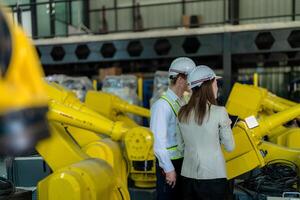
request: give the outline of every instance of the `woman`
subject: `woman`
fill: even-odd
[[[218,78],[211,68],[202,65],[195,68],[188,77],[188,81],[189,85],[192,90],[192,95],[187,105],[183,106],[180,110],[178,116],[179,121],[178,126],[180,130],[178,136],[179,148],[184,150],[184,159],[181,174],[183,177],[183,190],[184,200],[194,200],[198,199],[205,200],[220,200],[225,199],[227,188],[226,170],[224,157],[221,148],[222,143],[227,151],[232,151],[235,145],[230,125],[231,123],[225,108],[217,105],[216,99],[218,90],[217,83]]]

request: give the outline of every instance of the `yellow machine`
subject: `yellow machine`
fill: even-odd
[[[75,94],[54,83],[52,83],[47,86],[47,90],[52,103],[51,102],[50,111],[48,117],[51,121],[56,121],[64,123],[65,128],[68,132],[88,155],[106,160],[111,160],[115,157],[124,158],[121,156],[125,156],[128,163],[130,177],[138,187],[155,187],[155,161],[152,147],[153,141],[152,135],[148,129],[138,126],[124,114],[122,117],[123,121],[118,121],[114,122],[87,107],[84,103],[80,102],[75,96]],[[119,108],[133,111],[138,110],[149,112],[148,110],[131,105],[112,95],[105,94],[111,98],[117,99]],[[121,181],[127,185],[127,175],[123,162],[115,162],[114,167],[118,172],[117,174]],[[121,142],[121,146],[117,142],[110,141],[110,139],[99,135],[99,133],[109,136],[112,140]],[[106,153],[114,149],[118,149],[115,153],[103,154],[104,148]],[[125,150],[124,154],[120,153],[123,145]],[[100,102],[104,110],[109,105],[105,106]],[[133,106],[135,110],[131,109]],[[120,117],[121,113],[118,112]],[[67,116],[73,116],[71,118]]]
[[[280,109],[276,107],[274,108],[270,106],[267,108],[272,109],[274,115],[263,118],[259,121],[259,127],[250,129],[243,120],[237,123],[233,130],[234,136],[236,143],[236,149],[231,153],[225,153],[229,179],[231,179],[250,171],[258,167],[262,167],[271,160],[282,159],[286,159],[294,162],[300,165],[299,155],[300,157],[300,150],[295,150],[270,143],[262,140],[263,136],[268,135],[271,137],[270,131],[279,126],[296,117],[300,114],[300,107],[291,107],[292,103],[278,97],[274,98],[274,95],[269,94],[270,98],[275,99],[282,104],[291,106]],[[98,92],[92,91],[86,95],[85,103],[94,110],[110,118],[116,117],[116,113],[121,112],[114,107],[114,102],[109,96],[105,97],[105,94],[99,94]],[[103,109],[98,105],[105,105]],[[276,114],[274,112],[283,111]],[[110,105],[107,105],[109,101]],[[251,106],[249,109],[253,109]]]
[[[34,47],[30,43],[22,30],[18,27],[13,26],[7,16],[3,14],[2,10],[5,9],[0,7],[0,92],[1,96],[0,99],[0,155],[18,155],[30,153],[34,147],[37,141],[45,137],[49,136],[49,132],[46,119],[47,105],[47,96],[44,88],[44,84],[41,78],[43,75]]]
[[[93,91],[91,90],[87,92],[85,100],[85,104],[90,108],[96,111],[102,115],[114,121],[120,121],[129,122],[130,125],[136,126],[136,122],[132,124],[133,121],[125,114],[129,113],[144,117],[150,118],[150,113],[149,109],[146,109],[138,106],[132,105],[126,102],[120,98],[111,94],[99,91]]]
[[[63,126],[59,123],[53,123],[50,122],[51,138],[40,142],[37,149],[40,154],[51,168],[53,173],[38,183],[38,198],[43,200],[60,199],[107,199],[111,200],[120,199],[129,199],[129,198],[119,185],[118,183],[112,167],[105,161],[100,159],[93,159],[83,152],[80,148],[69,136]]]
[[[73,93],[65,90],[57,84],[48,85],[47,83],[46,87],[49,98],[49,108],[48,117],[52,134],[51,138],[43,141],[38,144],[37,149],[40,154],[52,169],[54,173],[38,183],[38,193],[39,199],[98,199],[102,198],[109,199],[130,199],[127,187],[127,167],[119,145],[108,138],[102,138],[94,132],[106,134],[115,140],[127,139],[132,137],[132,133],[134,134],[134,129],[129,131],[122,122],[114,123],[88,108],[77,99]],[[151,152],[152,137],[148,130],[139,128],[140,132],[147,134],[148,146],[144,143],[144,152]],[[64,190],[60,193],[57,191],[68,186],[70,191]],[[75,188],[81,188],[80,192]]]
[[[300,154],[300,150],[286,147],[269,142],[263,140],[263,136],[268,136],[272,137],[273,132],[271,131],[277,127],[278,127],[295,118],[300,115],[300,105],[298,105],[285,110],[258,120],[259,125],[253,128],[249,128],[244,120],[239,121],[233,129],[233,133],[236,145],[236,147],[234,151],[230,153],[225,153],[226,160],[228,173],[229,178],[233,178],[258,167],[263,167],[267,163],[273,160],[282,159],[291,161],[299,166],[300,164],[299,156]]]
[[[243,118],[247,117],[251,115],[269,115],[277,112],[282,111],[293,106],[297,105],[297,103],[293,102],[277,96],[270,92],[266,89],[256,86],[237,83],[236,82],[231,92],[228,100],[226,106],[227,109],[230,114],[239,116],[239,117]]]
[[[1,127],[1,133],[0,142],[2,146],[1,151],[2,155],[17,155],[28,152],[28,150],[36,145],[37,141],[46,136],[51,132],[51,137],[39,142],[36,148],[40,154],[46,161],[53,171],[51,175],[39,182],[38,187],[38,195],[40,200],[79,199],[105,199],[109,200],[122,199],[129,199],[127,187],[121,180],[121,175],[117,174],[116,165],[121,166],[123,161],[121,152],[116,152],[120,149],[110,142],[103,138],[102,147],[97,150],[102,150],[102,154],[108,157],[104,160],[97,158],[93,158],[83,151],[78,143],[74,139],[64,125],[68,124],[86,129],[81,132],[85,134],[91,130],[107,134],[111,134],[112,138],[118,140],[122,139],[127,147],[127,141],[133,138],[136,132],[135,128],[129,130],[121,123],[114,123],[109,120],[95,120],[94,114],[87,114],[63,105],[58,102],[48,100],[44,82],[42,80],[43,74],[34,49],[22,31],[18,28],[12,26],[7,18],[0,13],[0,21],[1,25],[0,34],[0,69],[0,90],[2,95],[0,99]],[[152,138],[150,133],[146,128],[142,135],[139,131],[138,137],[146,140],[143,147],[144,152],[136,156],[138,161],[147,152],[151,156]],[[48,102],[50,107],[48,114],[50,121],[49,126],[46,121],[47,106]],[[80,113],[80,117],[76,118]]]
[[[155,173],[155,158],[153,153],[153,149],[151,149],[151,155],[145,160],[146,156],[141,157],[141,159],[137,159],[137,155],[141,155],[142,147],[147,144],[142,144],[146,141],[142,138],[137,137],[142,134],[139,130],[139,126],[126,114],[129,113],[149,118],[150,116],[150,110],[138,106],[132,105],[128,103],[116,96],[108,93],[97,91],[91,91],[93,90],[87,92],[86,96],[85,101],[86,106],[97,112],[102,115],[114,121],[121,121],[125,124],[130,128],[135,128],[136,132],[135,133],[136,135],[129,140],[127,140],[127,145],[131,148],[127,150],[127,154],[129,160],[135,160],[132,164],[130,168],[130,177],[135,181],[135,185],[139,187],[148,188],[155,187],[156,176]],[[140,141],[137,143],[133,141]],[[151,146],[154,144],[152,142]]]
[[[88,96],[86,101],[87,105],[80,102],[70,93],[66,93],[59,86],[51,85],[45,85],[41,78],[43,74],[34,49],[22,31],[18,28],[11,25],[0,11],[0,90],[1,94],[0,103],[1,127],[6,127],[1,130],[0,142],[2,155],[17,155],[26,152],[42,138],[48,136],[49,130],[52,136],[39,142],[36,146],[37,150],[51,168],[53,173],[38,183],[38,197],[42,200],[97,200],[102,199],[107,200],[130,199],[126,184],[127,174],[124,169],[126,164],[122,154],[125,153],[129,164],[128,170],[131,174],[132,179],[142,186],[149,184],[144,180],[152,180],[155,163],[152,149],[153,139],[151,133],[148,129],[129,123],[119,122],[127,120],[125,111],[141,114],[148,117],[149,113],[144,110],[131,109],[117,100],[107,100],[111,105],[106,105],[109,109],[105,112],[89,97],[96,100],[97,92],[94,97]],[[237,107],[242,110],[241,121],[233,128],[233,132],[236,144],[236,148],[233,152],[225,154],[229,178],[233,178],[258,167],[262,167],[269,161],[284,158],[300,165],[299,157],[300,150],[289,148],[262,140],[265,135],[271,137],[277,133],[274,129],[300,116],[300,106],[278,99],[284,108],[280,110],[275,106],[267,108],[272,111],[272,115],[265,115],[258,120],[259,126],[250,129],[244,120],[249,114],[261,110],[258,106],[248,105],[244,107],[238,103]],[[227,106],[229,112],[233,106],[233,101],[229,100]],[[49,120],[48,126],[45,119],[46,113]],[[121,146],[125,147],[125,152],[121,152]],[[45,109],[49,104],[49,112]],[[277,99],[272,96],[271,100]]]
[[[239,116],[239,118],[243,119],[249,116],[253,115],[260,119],[274,114],[292,107],[298,105],[297,103],[284,99],[275,95],[271,93],[267,90],[263,88],[255,86],[236,83],[233,88],[230,95],[226,105],[229,114]],[[289,125],[283,124],[285,125],[278,126],[275,130],[271,130],[272,134],[265,137],[270,141],[277,144],[291,148],[300,148],[300,130],[297,126]],[[299,115],[295,119],[299,120]]]
[[[268,162],[279,159],[291,161],[299,166],[300,165],[299,133],[299,128],[288,128],[283,126],[288,122],[300,116],[300,105],[276,96],[265,89],[254,86],[244,85],[236,83],[232,90],[226,105],[229,114],[239,116],[240,120],[233,129],[233,132],[236,144],[236,149],[231,153],[225,153],[229,177],[233,178],[255,168],[265,166]],[[250,116],[255,116],[260,124],[257,127],[249,128],[244,120]]]
[[[300,165],[299,154],[300,156],[300,150],[295,150],[270,143],[262,140],[263,136],[267,136],[272,137],[274,133],[270,132],[275,128],[284,124],[290,120],[296,118],[300,113],[300,107],[292,107],[294,104],[288,101],[267,93],[272,100],[278,102],[278,104],[270,104],[269,102],[265,103],[268,109],[273,111],[272,116],[265,115],[265,117],[259,120],[259,127],[250,129],[243,120],[237,123],[233,130],[237,148],[231,153],[225,153],[229,179],[234,178],[242,174],[250,171],[258,167],[262,167],[270,161],[280,159],[286,159],[294,162]],[[114,100],[108,100],[110,97],[105,98],[105,94],[100,94],[94,91],[87,95],[86,100],[87,107],[88,106],[108,117],[112,118],[111,114],[112,112],[115,117],[117,112],[113,105]],[[105,109],[99,109],[101,105],[106,105],[107,110]],[[107,105],[107,102],[112,102],[111,105]],[[278,108],[280,104],[284,108]],[[250,105],[249,110],[254,109]],[[244,116],[248,116],[249,112]],[[276,114],[273,113],[283,111]],[[237,108],[241,108],[238,105]]]

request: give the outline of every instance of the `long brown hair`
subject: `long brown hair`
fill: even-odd
[[[211,79],[213,80],[205,81],[200,87],[196,87],[192,89],[192,95],[188,103],[179,110],[178,116],[179,122],[187,123],[189,119],[192,112],[193,110],[195,113],[195,122],[200,125],[202,124],[206,113],[207,107],[208,105],[210,110],[210,104],[217,105],[217,102],[214,96],[213,91],[212,85],[215,79]]]

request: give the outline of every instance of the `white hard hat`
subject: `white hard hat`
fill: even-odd
[[[204,65],[200,65],[200,66],[195,67],[188,76],[187,80],[188,82],[189,88],[191,89],[197,86],[201,86],[203,82],[210,80],[211,80],[214,78],[218,79],[223,77],[217,76],[216,76],[215,72],[210,68],[209,67]]]
[[[187,57],[179,57],[172,61],[172,62],[169,69],[169,77],[176,76],[179,74],[183,74],[188,75],[196,66],[193,60]]]

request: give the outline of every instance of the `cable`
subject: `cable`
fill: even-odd
[[[266,164],[266,166],[261,169],[259,173],[255,175],[251,175],[251,176],[240,183],[238,183],[238,187],[244,190],[256,192],[257,196],[252,199],[258,199],[259,194],[266,195],[272,195],[281,196],[283,192],[297,192],[299,187],[300,180],[298,176],[299,169],[297,165],[293,162],[288,160],[281,159],[279,160],[274,160]],[[248,196],[251,193],[247,192]]]

